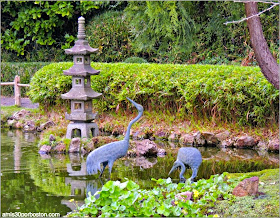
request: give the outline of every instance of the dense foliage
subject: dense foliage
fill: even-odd
[[[22,63],[7,63],[3,62],[5,63],[1,63],[1,82],[13,82],[15,78],[16,74],[20,76],[20,83],[25,84],[29,84],[31,78],[35,73],[37,71],[44,66],[48,65],[49,63],[42,62]],[[14,94],[14,87],[11,85],[7,86],[2,86],[1,89],[1,95],[8,96],[13,96]],[[28,88],[21,88],[21,96],[26,96],[26,90],[28,90]]]
[[[22,2],[8,1],[2,3],[1,13],[3,18],[2,27],[2,60],[9,61],[16,59],[31,61],[56,61],[71,60],[64,53],[62,49],[68,48],[72,46],[77,34],[77,18],[81,15],[86,16],[86,26],[90,43],[93,47],[97,47],[101,50],[93,60],[101,62],[118,62],[132,56],[142,57],[150,62],[165,63],[195,63],[214,64],[238,62],[244,65],[256,65],[253,51],[250,45],[250,39],[246,22],[227,25],[223,24],[228,21],[235,21],[245,17],[244,4],[230,1],[130,1],[126,2],[76,1],[62,2],[64,1]],[[279,26],[278,6],[260,15],[264,33],[273,56],[278,58],[278,52],[279,42],[278,38]],[[266,3],[258,3],[260,12],[270,6]],[[14,55],[19,54],[19,59]]]
[[[99,48],[99,52],[93,56],[93,60],[101,62],[120,62],[128,57],[133,56],[133,52],[131,48],[130,38],[131,34],[130,35],[129,25],[127,21],[124,17],[123,12],[117,11],[109,11],[95,17],[87,26],[87,30],[88,40],[90,45],[95,48]]]
[[[4,31],[1,35],[1,41],[2,47],[6,50],[11,51],[18,55],[36,56],[33,50],[41,47],[44,51],[51,46],[59,49],[64,48],[65,44],[69,47],[69,43],[73,42],[75,38],[71,35],[76,35],[77,25],[77,19],[80,15],[84,15],[101,7],[108,4],[108,2],[94,1],[72,1],[74,2],[65,1],[3,1],[1,9],[1,15],[4,22],[1,23],[1,27]],[[67,25],[67,29],[63,28]],[[45,61],[45,59],[41,59],[41,61]],[[51,57],[45,54],[46,57]]]
[[[279,91],[274,88],[264,77],[258,67],[245,67],[218,65],[184,65],[162,64],[133,64],[117,63],[113,64],[105,63],[92,63],[93,68],[101,70],[100,76],[92,76],[92,86],[93,90],[103,93],[103,98],[94,101],[94,105],[100,110],[104,111],[119,108],[125,109],[130,106],[127,104],[126,97],[130,97],[144,106],[145,110],[149,110],[160,111],[166,114],[173,113],[180,117],[193,117],[208,118],[225,122],[237,122],[243,125],[263,125],[269,122],[278,122],[279,116]],[[55,63],[44,67],[35,74],[31,81],[31,88],[29,95],[32,100],[46,106],[66,103],[61,98],[61,94],[68,92],[71,87],[71,76],[63,76],[63,70],[69,69],[73,63]]]
[[[82,217],[86,216],[101,217],[153,217],[157,216],[172,217],[184,216],[189,217],[204,217],[207,215],[213,218],[212,209],[216,201],[225,199],[230,200],[234,200],[234,196],[229,193],[234,189],[230,186],[234,183],[226,177],[227,173],[223,173],[222,175],[213,175],[209,180],[202,179],[194,183],[187,182],[177,184],[172,182],[170,178],[157,180],[153,179],[156,183],[153,189],[150,190],[140,189],[139,185],[130,180],[122,183],[118,181],[110,181],[105,184],[99,192],[94,195],[89,194],[89,196],[85,200],[85,205],[78,207],[76,212],[69,214],[70,217]],[[181,200],[175,195],[186,191],[193,192],[193,200]],[[99,194],[98,198],[95,197]]]

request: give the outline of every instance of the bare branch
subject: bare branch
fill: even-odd
[[[270,10],[274,7],[280,4],[280,3],[271,2],[272,4],[270,7],[260,12],[249,17],[247,17],[237,21],[230,21],[223,23],[226,25],[233,23],[241,23],[241,22],[249,20],[249,19],[260,15],[264,13],[269,10]],[[244,3],[249,2],[247,1],[242,1]],[[267,2],[263,2],[261,3],[265,3]],[[241,1],[237,1],[240,2],[241,2]]]

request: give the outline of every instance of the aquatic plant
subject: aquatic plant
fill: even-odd
[[[153,189],[149,190],[144,189],[140,189],[139,185],[132,181],[128,180],[122,183],[119,181],[109,181],[103,186],[101,190],[94,195],[89,194],[85,200],[85,204],[68,215],[70,217],[83,217],[87,216],[112,217],[134,217],[167,216],[175,216],[202,217],[206,215],[210,217],[217,216],[212,209],[214,206],[216,201],[226,199],[230,201],[234,200],[234,196],[230,194],[233,188],[233,186],[239,179],[228,179],[226,172],[220,175],[212,175],[208,180],[202,179],[192,184],[189,179],[184,183],[173,183],[171,179],[151,179],[156,183]],[[186,191],[189,191],[194,193],[191,200],[181,200],[175,195]],[[99,198],[95,198],[98,193]]]

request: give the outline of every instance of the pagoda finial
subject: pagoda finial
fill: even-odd
[[[77,38],[83,40],[84,40],[86,36],[85,33],[85,18],[81,16],[81,17],[78,18],[78,33]]]

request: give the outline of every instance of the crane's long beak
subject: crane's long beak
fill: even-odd
[[[173,166],[168,175],[169,175],[178,167],[175,166]]]

